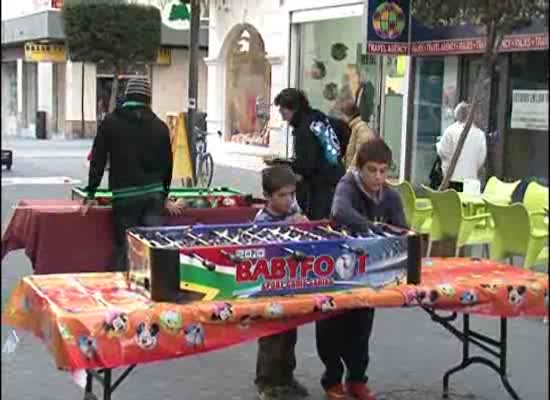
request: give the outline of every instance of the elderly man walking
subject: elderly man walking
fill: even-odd
[[[479,173],[485,162],[487,154],[487,147],[485,134],[474,122],[471,127],[455,169],[450,180],[454,182],[462,182],[466,179],[474,179],[479,180]],[[436,149],[438,154],[441,158],[443,174],[447,175],[451,160],[457,146],[461,134],[464,128],[470,108],[469,104],[465,102],[460,102],[454,110],[455,122],[446,129],[441,139],[436,145]]]

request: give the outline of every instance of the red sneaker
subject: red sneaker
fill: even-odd
[[[376,400],[376,398],[369,390],[367,384],[360,382],[362,383],[347,383],[347,391],[353,399],[360,400]]]
[[[329,400],[343,400],[347,399],[347,396],[343,385],[342,384],[338,384],[331,387],[327,390],[326,391],[326,399]]]

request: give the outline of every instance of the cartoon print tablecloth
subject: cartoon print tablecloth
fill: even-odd
[[[334,293],[240,300],[231,303],[221,302],[197,302],[185,305],[152,302],[139,294],[128,289],[124,273],[97,273],[30,276],[22,279],[7,302],[2,318],[4,323],[18,329],[29,330],[44,341],[59,368],[70,370],[89,368],[110,368],[185,356],[217,349],[278,332],[329,316],[333,312],[362,307],[403,307],[424,305],[437,309],[493,316],[518,317],[526,316],[541,317],[548,314],[548,275],[492,262],[462,258],[442,259],[423,259],[422,284],[418,286],[403,285],[376,290],[366,288]]]

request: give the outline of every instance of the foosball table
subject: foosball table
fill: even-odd
[[[186,227],[136,228],[128,231],[129,265],[128,277],[131,287],[142,292],[153,300],[183,303],[196,300],[213,300],[247,298],[265,296],[280,296],[305,293],[347,290],[360,287],[378,288],[393,284],[406,283],[419,284],[421,259],[420,238],[414,232],[383,224],[374,224],[364,233],[353,233],[325,221],[294,224],[283,223],[259,224],[212,225]]]
[[[236,189],[225,187],[219,187],[215,188],[172,188],[168,196],[175,200],[183,201],[188,208],[210,208],[233,207],[248,207],[253,205],[262,201],[253,197],[252,195],[244,194]],[[111,205],[113,196],[112,191],[100,187],[95,194],[95,198],[101,206],[107,206]],[[72,188],[71,196],[72,200],[86,199],[87,195],[85,188],[79,187]]]

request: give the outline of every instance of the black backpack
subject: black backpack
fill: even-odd
[[[335,132],[338,138],[340,146],[340,153],[342,158],[346,153],[347,147],[350,139],[351,133],[351,129],[347,123],[340,119],[333,117],[327,117]]]
[[[443,180],[442,162],[440,157],[436,155],[436,158],[432,166],[429,176],[430,183],[429,184],[430,187],[435,190],[438,190]]]
[[[530,183],[535,182],[536,182],[536,179],[531,177],[527,177],[529,178],[523,178],[514,190],[511,196],[511,203],[519,203],[523,202],[526,191]]]

